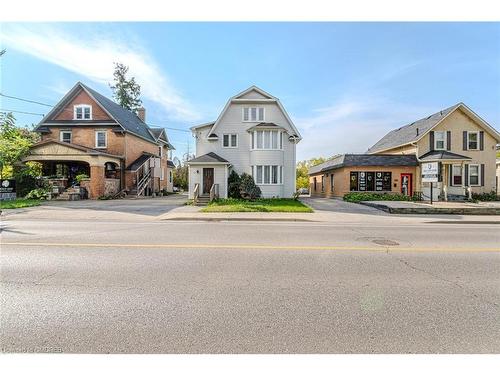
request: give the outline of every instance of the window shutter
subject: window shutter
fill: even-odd
[[[453,165],[450,164],[448,169],[449,173],[448,171],[449,177],[449,182],[448,186],[452,186],[453,184],[453,175],[452,177],[453,171]]]
[[[467,131],[463,131],[463,149],[465,152],[468,148],[467,141]]]
[[[480,185],[483,186],[484,186],[484,176],[485,164],[481,164],[480,171],[481,176],[480,177],[480,183],[481,181]]]
[[[464,180],[465,184],[463,185],[468,186],[469,186],[469,166],[470,165],[466,164],[464,166]]]
[[[429,143],[430,141],[429,147],[430,151],[433,151],[434,149],[434,131],[431,131],[429,134]]]
[[[446,132],[447,136],[447,146],[446,148],[449,152],[451,149],[451,131],[448,131]]]
[[[480,131],[479,136],[479,148],[482,152],[484,149],[484,131]]]

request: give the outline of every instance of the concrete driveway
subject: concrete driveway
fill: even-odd
[[[326,211],[342,213],[364,214],[381,215],[386,215],[385,213],[375,208],[362,205],[354,203],[346,202],[340,199],[331,198],[301,197],[300,200],[304,203],[308,205],[317,211]]]
[[[187,194],[176,194],[165,197],[129,199],[102,200],[62,201],[51,201],[45,202],[40,206],[22,209],[10,210],[5,210],[1,217],[8,219],[31,220],[46,219],[59,221],[84,220],[92,219],[116,221],[129,220],[150,220],[171,210],[183,206],[187,199]]]

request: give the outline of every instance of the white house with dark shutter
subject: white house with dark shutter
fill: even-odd
[[[419,163],[416,174],[416,186],[423,194],[424,199],[430,199],[430,183],[421,181],[421,164],[429,162],[437,162],[439,167],[438,182],[433,185],[433,200],[463,199],[471,193],[485,193],[496,190],[496,146],[500,141],[500,135],[498,131],[479,116],[463,103],[460,103],[390,132],[371,147],[366,153],[373,154],[415,154]]]
[[[227,181],[230,171],[234,170],[239,174],[246,173],[252,175],[256,183],[260,187],[263,197],[292,197],[296,190],[296,145],[301,139],[300,134],[278,98],[277,98],[254,85],[229,99],[216,121],[195,126],[190,129],[196,139],[196,157],[188,162],[189,168],[189,195],[190,199],[209,200],[217,196],[223,198],[227,197]]]

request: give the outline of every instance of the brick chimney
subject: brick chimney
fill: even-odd
[[[144,107],[140,107],[137,111],[137,115],[144,123],[146,119],[145,115],[146,117],[146,111]]]

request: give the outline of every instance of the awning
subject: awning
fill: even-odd
[[[426,161],[424,162],[431,161],[462,161],[471,160],[471,158],[466,156],[461,155],[447,151],[441,150],[435,150],[426,153],[419,158],[420,161]]]

